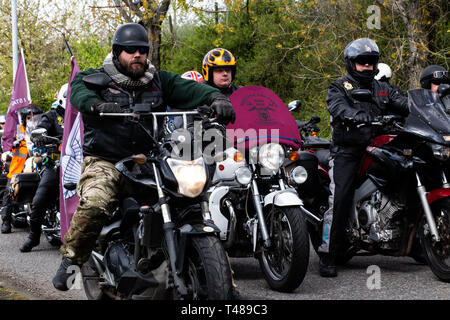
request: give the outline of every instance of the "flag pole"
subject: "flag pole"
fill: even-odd
[[[73,54],[71,49],[68,43],[68,40],[66,39],[64,39],[64,41],[71,57],[73,57]]]
[[[18,64],[18,40],[17,33],[18,35],[17,26],[17,0],[11,0],[11,11],[12,33],[12,44],[13,66],[13,83],[15,78]]]

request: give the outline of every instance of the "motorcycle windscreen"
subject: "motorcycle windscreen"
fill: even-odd
[[[246,86],[238,89],[230,96],[230,100],[234,108],[236,115],[236,119],[234,124],[227,124],[227,140],[237,148],[247,150],[255,146],[271,142],[275,142],[286,145],[291,146],[296,149],[300,148],[301,139],[295,119],[281,99],[271,90],[261,86]]]
[[[450,116],[446,113],[443,105],[438,95],[430,90],[424,89],[416,89],[408,91],[409,108],[410,112],[405,122],[404,131],[410,133],[426,138],[428,140],[442,144],[450,145]]]

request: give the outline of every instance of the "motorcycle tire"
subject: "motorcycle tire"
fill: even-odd
[[[215,236],[208,236],[203,235],[199,236],[192,236],[190,245],[187,249],[185,267],[183,272],[186,285],[190,290],[190,297],[187,299],[198,300],[230,300],[232,297],[232,292],[231,271],[229,262],[220,240]]]
[[[302,282],[306,274],[309,262],[309,253],[310,249],[307,225],[300,209],[296,207],[273,207],[266,221],[271,242],[270,248],[262,248],[257,257],[264,276],[271,289],[281,292],[291,292],[297,288]]]
[[[434,242],[431,237],[431,233],[428,231],[426,218],[424,216],[419,229],[419,234],[420,240],[425,257],[425,258],[433,273],[443,282],[450,282],[450,196],[436,201],[431,204],[431,210],[436,222],[436,225],[440,239],[440,242]]]
[[[86,295],[89,300],[113,300],[113,297],[105,293],[104,288],[100,283],[105,281],[101,279],[96,267],[95,268],[95,263],[92,255],[87,262],[82,265],[81,271],[82,279],[84,290]]]

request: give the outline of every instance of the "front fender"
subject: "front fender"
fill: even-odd
[[[273,205],[281,207],[286,206],[299,206],[303,205],[303,201],[299,198],[297,192],[293,189],[289,188],[284,190],[275,191],[266,195],[264,198],[264,206]]]
[[[213,234],[218,235],[220,232],[219,228],[212,222],[214,221],[208,221],[210,222],[191,225],[193,224],[185,224],[177,229],[178,233],[177,242],[177,249],[176,268],[179,273],[183,270],[185,257],[186,247],[189,237],[196,236],[210,235]]]
[[[435,189],[427,193],[426,198],[427,196],[427,200],[430,205],[434,202],[440,199],[450,196],[450,188],[441,188],[439,189]]]

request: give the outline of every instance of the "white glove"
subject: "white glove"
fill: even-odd
[[[12,152],[10,151],[5,151],[7,152],[3,152],[1,156],[1,160],[4,162],[8,161],[7,160],[12,158]]]

